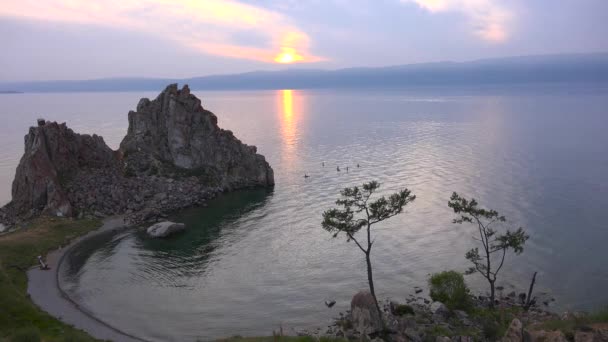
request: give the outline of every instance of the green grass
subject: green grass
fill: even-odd
[[[590,323],[608,323],[608,306],[604,307],[604,308],[594,312],[590,313],[587,317],[590,321]]]
[[[455,271],[444,271],[433,275],[428,279],[431,300],[444,303],[449,310],[458,310],[469,311],[472,309],[472,305],[470,295],[470,291],[464,280],[463,274]]]
[[[425,336],[424,341],[427,342],[433,342],[435,341],[437,337],[442,336],[450,337],[454,334],[451,331],[444,327],[439,325],[433,325],[425,329]]]
[[[0,236],[0,341],[37,341],[38,336],[41,341],[96,341],[83,332],[61,322],[38,308],[30,299],[26,292],[27,286],[27,278],[25,270],[36,264],[38,255],[45,255],[50,251],[68,243],[72,239],[100,227],[100,220],[74,220],[55,218],[41,218],[34,220],[18,231]]]
[[[518,307],[512,307],[508,308],[497,308],[493,309],[485,308],[476,308],[472,310],[471,317],[474,320],[482,323],[482,332],[484,337],[490,340],[497,340],[505,334],[512,320],[521,314],[522,309]]]
[[[550,320],[546,321],[539,325],[534,327],[535,330],[560,330],[567,336],[572,336],[575,330],[585,330],[585,327],[597,323],[608,323],[608,305],[604,308],[587,314],[582,314],[579,316],[564,320],[558,319]]]
[[[408,314],[411,315],[415,315],[414,309],[409,305],[403,304],[398,304],[395,309],[395,314],[397,314],[399,316],[403,316]]]

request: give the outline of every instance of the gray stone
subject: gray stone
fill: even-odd
[[[415,318],[410,316],[411,317],[401,317],[397,319],[397,321],[396,330],[399,332],[403,332],[407,330],[408,329],[417,329],[418,326]]]
[[[561,331],[551,331],[537,330],[529,331],[525,330],[524,333],[524,341],[529,342],[566,342],[568,341],[565,336]],[[575,341],[578,342],[578,341],[575,336]]]
[[[185,230],[185,224],[181,223],[176,223],[168,221],[163,221],[165,222],[160,222],[153,225],[149,227],[146,231],[149,236],[155,238],[163,238],[175,233]]]
[[[574,336],[574,342],[594,342],[595,335],[593,332],[589,332],[577,331]]]
[[[351,299],[351,312],[354,329],[363,335],[370,334],[381,331],[383,327],[380,315],[375,305],[375,302],[373,297],[369,291],[360,291]]]
[[[435,342],[450,342],[452,341],[451,338],[444,336],[437,336],[435,340]]]
[[[501,341],[504,342],[519,342],[523,341],[523,326],[520,320],[516,318],[514,319],[513,319],[509,327]]]
[[[4,224],[0,223],[0,233],[1,233],[7,230],[7,228]]]
[[[474,342],[474,341],[473,337],[469,336],[457,336],[459,337],[455,337],[456,341],[461,342]]]
[[[419,333],[416,329],[412,328],[407,328],[404,333],[404,334],[407,338],[408,341],[416,342],[420,342],[423,340],[422,339]]]
[[[467,319],[469,318],[468,314],[464,311],[460,310],[455,310],[454,312],[457,317],[461,320]]]
[[[449,309],[442,303],[440,302],[432,302],[430,306],[430,310],[433,315],[444,319],[448,317],[450,313]]]

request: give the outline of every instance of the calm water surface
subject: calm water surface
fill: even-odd
[[[220,126],[231,130],[244,142],[256,145],[274,167],[277,184],[273,191],[261,190],[238,192],[221,197],[205,208],[194,208],[177,214],[173,219],[187,224],[190,230],[169,240],[152,240],[137,232],[102,235],[78,247],[61,269],[61,285],[92,314],[121,329],[150,340],[191,341],[233,335],[269,335],[281,325],[286,329],[322,327],[338,312],[347,308],[353,292],[366,287],[363,254],[342,238],[334,239],[320,227],[321,212],[331,206],[340,189],[374,179],[383,183],[386,193],[407,186],[419,197],[406,211],[378,228],[373,258],[378,295],[402,301],[417,286],[424,286],[429,272],[467,268],[463,255],[473,242],[474,227],[452,225],[453,216],[446,204],[452,190],[474,197],[505,214],[513,226],[525,226],[531,236],[523,256],[509,256],[501,281],[507,289],[523,290],[534,271],[539,271],[537,291],[547,291],[557,298],[555,309],[590,309],[608,303],[608,163],[608,89],[604,86],[577,85],[464,90],[316,91],[196,92],[205,107],[218,114]],[[135,107],[140,97],[155,97],[153,93],[82,93],[78,94],[21,94],[0,96],[0,114],[4,123],[0,129],[0,198],[5,204],[10,198],[10,183],[23,148],[23,134],[37,117],[67,122],[75,131],[100,134],[115,149],[127,130],[127,111]],[[329,298],[338,302],[330,311],[322,302]],[[480,278],[469,277],[469,283],[480,290]]]

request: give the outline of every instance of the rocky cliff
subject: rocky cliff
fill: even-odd
[[[191,94],[187,84],[180,91],[175,83],[167,87],[155,100],[141,99],[136,110],[129,113],[129,125],[128,132],[120,146],[129,172],[136,174],[157,174],[173,176],[182,174],[198,176],[208,182],[228,188],[237,188],[247,186],[266,186],[274,184],[273,171],[262,155],[257,154],[256,147],[243,144],[230,131],[219,128],[217,117],[211,112],[202,108],[200,100]]]
[[[25,138],[25,151],[17,168],[12,188],[12,200],[10,207],[16,214],[39,213],[45,213],[62,216],[72,216],[73,208],[68,198],[65,185],[80,172],[87,172],[91,169],[110,168],[117,168],[119,164],[114,153],[105,143],[101,136],[76,134],[64,124],[39,120],[37,127],[31,127]]]
[[[130,111],[128,133],[116,152],[107,146],[102,137],[75,133],[64,124],[39,120],[37,127],[31,127],[25,138],[25,151],[17,168],[12,190],[12,202],[0,210],[0,221],[10,224],[16,220],[43,213],[62,216],[91,214],[97,216],[125,214],[134,222],[154,219],[166,212],[202,203],[222,191],[254,186],[270,186],[274,184],[273,171],[263,156],[256,153],[256,147],[243,144],[229,131],[219,128],[215,114],[202,108],[200,100],[190,93],[187,85],[180,90],[174,84],[167,87],[155,100],[141,99],[135,111]]]

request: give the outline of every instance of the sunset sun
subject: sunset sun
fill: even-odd
[[[294,48],[282,48],[281,51],[274,59],[275,62],[283,64],[288,64],[296,62],[302,61],[304,60],[303,56],[299,55]]]

